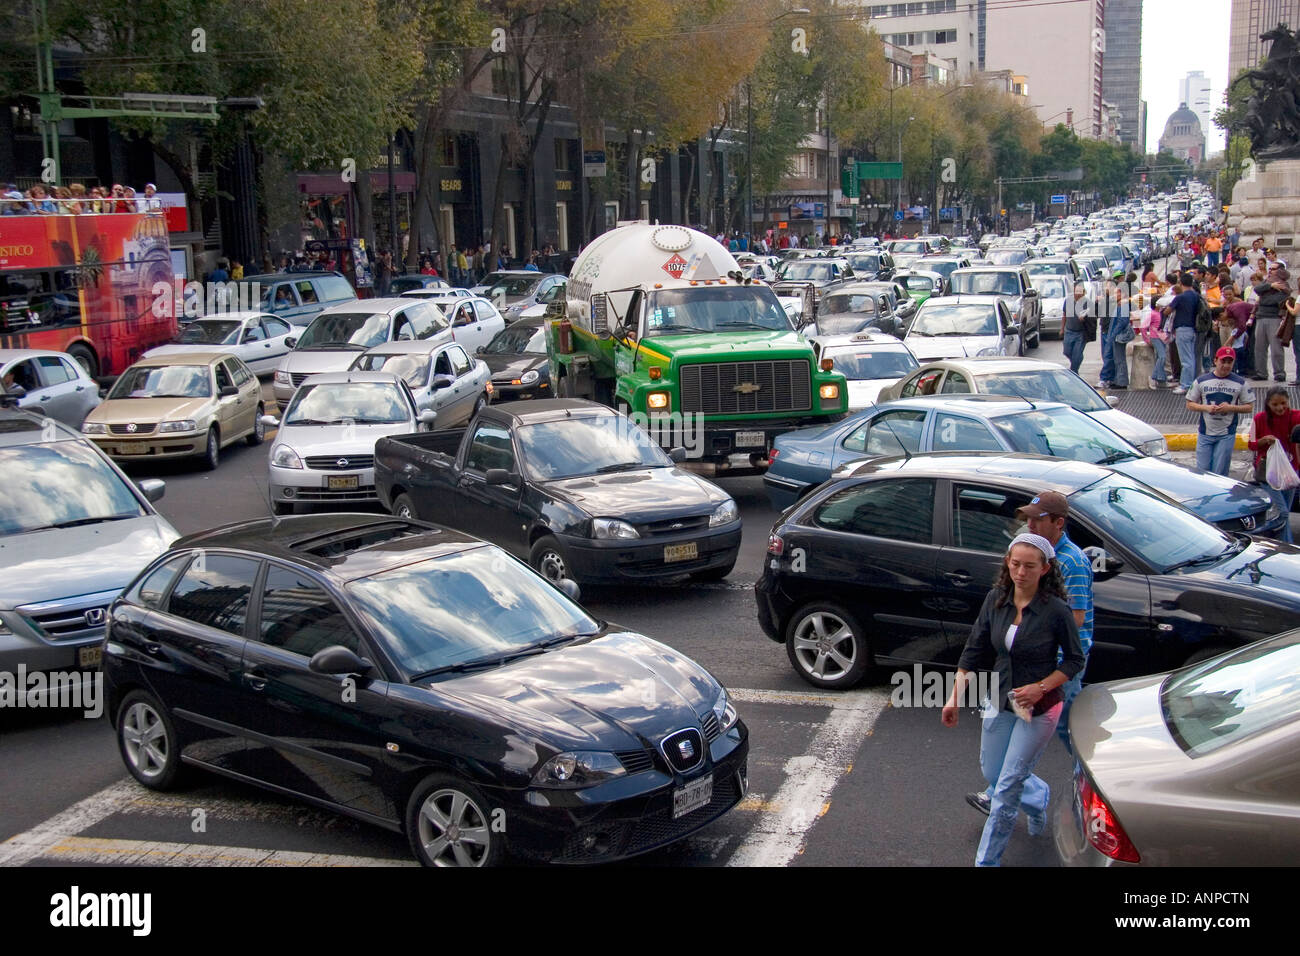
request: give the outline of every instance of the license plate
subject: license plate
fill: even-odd
[[[102,647],[98,646],[92,646],[88,647],[83,647],[78,649],[78,666],[84,668],[97,668],[101,666],[102,662]]]
[[[735,447],[757,447],[762,448],[766,446],[765,433],[761,431],[741,431],[735,433]]]
[[[359,476],[351,475],[353,476],[328,476],[328,489],[332,491],[349,490],[356,490],[359,486]]]
[[[695,559],[698,555],[697,543],[692,542],[684,544],[665,546],[664,553],[664,559],[666,563]]]
[[[673,817],[676,819],[709,804],[712,798],[712,788],[713,780],[711,774],[693,782],[684,787],[675,790],[673,796]]]
[[[147,454],[149,447],[147,443],[140,442],[138,443],[126,443],[119,445],[119,453],[125,455],[136,455]]]

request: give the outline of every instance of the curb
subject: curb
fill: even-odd
[[[1169,451],[1192,451],[1196,449],[1197,433],[1179,433],[1163,432]],[[1233,450],[1238,451],[1248,450],[1248,437],[1245,433],[1237,432]]]

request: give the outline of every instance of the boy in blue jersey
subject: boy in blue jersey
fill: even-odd
[[[1201,469],[1228,476],[1240,415],[1253,413],[1254,393],[1243,377],[1233,373],[1237,353],[1230,347],[1224,346],[1217,351],[1214,370],[1198,377],[1188,391],[1186,405],[1188,409],[1199,413],[1196,453],[1197,466]]]

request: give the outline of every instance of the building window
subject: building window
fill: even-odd
[[[557,250],[569,250],[568,222],[568,202],[556,202],[556,208],[557,230]]]
[[[456,250],[455,224],[454,213],[452,206],[448,204],[442,204],[439,208],[440,239],[444,247],[451,250]]]
[[[569,147],[569,141],[558,137],[554,139],[554,168],[558,171],[571,171]]]
[[[459,167],[457,138],[454,134],[445,133],[439,138],[438,149],[438,158],[439,164],[445,167]]]

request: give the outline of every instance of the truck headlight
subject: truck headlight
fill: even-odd
[[[738,719],[738,713],[730,701],[725,689],[723,689],[713,707],[713,711],[718,720],[720,732],[724,733],[734,725]]]
[[[84,434],[98,434],[102,435],[107,433],[106,425],[102,423],[97,423],[87,422],[83,424],[81,429]]]
[[[652,410],[661,411],[666,411],[670,409],[670,395],[666,392],[650,392],[647,397],[647,407]]]
[[[293,469],[300,469],[304,467],[300,458],[290,446],[280,444],[273,449],[271,457],[271,464],[277,467]]]
[[[636,539],[640,537],[639,532],[631,525],[621,520],[605,518],[597,518],[592,520],[592,537],[599,539]]]
[[[536,382],[540,376],[538,370],[532,369],[523,374],[520,379],[520,384],[525,385],[530,385]]]
[[[833,400],[839,398],[839,389],[837,384],[831,383],[821,385],[819,389],[820,398],[824,400]]]
[[[718,527],[740,519],[738,508],[734,500],[729,499],[717,507],[710,516],[709,527]]]
[[[273,379],[275,384],[290,385],[292,384],[292,380],[290,374],[287,370],[278,370],[275,371]]]
[[[535,774],[532,781],[533,786],[561,789],[574,789],[594,785],[619,776],[626,775],[626,771],[615,755],[607,752],[578,751],[558,754],[547,761]]]
[[[162,422],[158,428],[158,433],[165,433],[195,431],[196,425],[194,420],[177,420]]]

